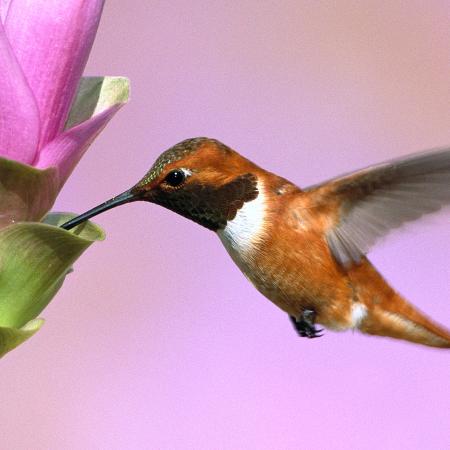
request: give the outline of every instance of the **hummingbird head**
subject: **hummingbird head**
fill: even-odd
[[[135,186],[110,200],[63,224],[62,228],[69,229],[102,212],[120,205],[135,201],[146,201],[161,205],[209,229],[217,231],[226,227],[227,221],[232,220],[245,203],[255,199],[258,195],[258,167],[219,141],[203,137],[199,137],[182,141],[161,154],[147,173]]]

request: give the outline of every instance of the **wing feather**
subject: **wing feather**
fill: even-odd
[[[327,239],[331,250],[337,261],[344,266],[359,262],[362,256],[366,254],[378,239],[388,234],[390,230],[397,228],[424,215],[437,211],[450,202],[450,148],[445,148],[411,156],[361,170],[310,188],[306,190],[311,196],[313,207],[319,207],[335,203],[339,209],[339,221],[327,232]]]

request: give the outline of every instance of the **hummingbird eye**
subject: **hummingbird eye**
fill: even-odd
[[[164,181],[169,185],[173,187],[177,187],[181,185],[185,180],[186,179],[186,175],[183,170],[177,169],[175,169],[168,173]]]

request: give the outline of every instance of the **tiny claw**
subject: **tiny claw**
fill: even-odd
[[[318,337],[322,337],[324,335],[322,334],[314,334],[316,335],[307,336],[311,339],[318,338]]]
[[[315,338],[323,336],[322,331],[323,333],[324,329],[316,329],[314,325],[315,312],[311,310],[305,310],[302,315],[300,320],[292,316],[290,316],[291,321],[300,337],[305,337],[310,338]]]

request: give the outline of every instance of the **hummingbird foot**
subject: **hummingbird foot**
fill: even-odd
[[[316,314],[315,311],[309,309],[305,309],[299,319],[293,316],[289,316],[292,323],[299,336],[304,337],[310,338],[315,338],[323,336],[323,334],[319,334],[324,330],[322,329],[317,329],[314,324]]]

